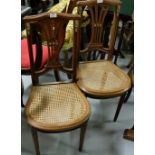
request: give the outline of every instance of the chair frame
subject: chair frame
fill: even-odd
[[[72,74],[72,79],[68,81],[64,82],[53,82],[49,84],[53,84],[72,83],[76,83],[76,71],[78,58],[79,44],[80,37],[79,34],[80,29],[79,26],[79,22],[82,18],[78,15],[75,15],[63,13],[42,13],[42,14],[30,16],[25,17],[24,19],[27,32],[28,41],[29,55],[31,67],[31,71],[32,83],[35,87],[37,85],[41,85],[43,84],[39,84],[39,76],[52,69],[59,71],[61,70],[68,73]],[[60,33],[61,28],[64,30],[63,33],[65,33],[66,24],[68,23],[68,20],[73,20],[74,30],[74,47],[72,51],[73,53],[72,68],[67,68],[60,64],[59,57],[60,50],[62,46],[60,42],[57,39],[62,36],[62,32]],[[43,36],[43,39],[46,39],[48,48],[49,50],[49,56],[47,64],[41,69],[36,68],[35,65],[33,58],[32,38],[31,27],[32,27],[34,26],[36,31],[37,31],[36,35],[39,34],[39,36]],[[79,128],[81,128],[80,136],[80,140],[79,151],[82,151],[84,139],[84,137],[87,125],[88,119],[84,122],[84,123],[78,126],[63,131],[45,130],[35,128],[31,126],[31,130],[35,146],[36,154],[36,155],[40,155],[39,145],[37,131],[43,132],[46,133],[55,133],[66,132]],[[54,58],[51,58],[50,55],[52,51],[52,49],[55,49]],[[48,26],[49,24],[53,25],[49,27]],[[42,41],[38,43],[42,44]],[[39,25],[39,29],[37,29],[38,27],[37,26]],[[29,120],[27,120],[29,124]],[[58,23],[58,25],[55,24]],[[51,34],[53,35],[48,35]]]
[[[97,0],[92,0],[90,1],[86,0],[82,0],[77,2],[78,10],[78,14],[82,16],[82,13],[85,7],[89,10],[92,18],[90,19],[92,20],[91,27],[92,33],[90,37],[90,41],[88,44],[87,48],[80,50],[79,56],[81,54],[89,53],[88,54],[88,61],[79,63],[87,63],[91,62],[90,59],[91,52],[95,50],[96,51],[97,50],[102,54],[108,54],[108,58],[107,59],[108,61],[112,61],[113,57],[114,48],[117,32],[119,18],[119,14],[121,2],[118,0],[105,0],[101,3],[98,3]],[[107,14],[109,9],[112,5],[115,7],[114,12],[111,29],[110,30],[110,34],[111,38],[108,43],[109,47],[104,47],[102,40],[101,32],[103,32],[103,25],[105,17]],[[98,99],[105,99],[112,98],[120,96],[120,99],[118,105],[113,121],[116,121],[121,108],[125,98],[128,90],[125,90],[121,92],[114,94],[110,94],[109,96],[97,95],[92,94],[89,92],[84,88],[80,88],[86,96],[87,97]],[[100,9],[102,10],[99,14],[98,12],[100,11],[98,7],[100,6],[101,5]],[[92,7],[94,7],[95,11],[93,13]],[[94,62],[99,60],[95,61],[93,59],[93,63]],[[101,16],[101,12],[103,13]]]

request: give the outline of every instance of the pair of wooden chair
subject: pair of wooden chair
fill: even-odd
[[[86,98],[86,96],[100,99],[121,96],[121,97],[114,120],[116,120],[125,96],[131,85],[130,79],[127,74],[111,62],[117,28],[120,3],[120,0],[107,0],[99,3],[95,0],[90,1],[81,1],[77,2],[79,16],[65,13],[44,13],[36,15],[28,16],[24,18],[27,34],[28,47],[32,81],[33,84],[29,98],[25,108],[25,114],[27,123],[31,126],[36,152],[37,155],[40,155],[37,131],[48,133],[56,133],[68,131],[78,128],[81,128],[79,150],[82,151],[83,144],[86,127],[91,111],[90,105]],[[60,61],[60,54],[64,41],[65,31],[66,25],[70,20],[73,20],[73,43],[74,43],[71,54],[71,63],[69,67],[63,65],[67,63]],[[80,28],[82,13],[86,6],[90,13],[91,25],[92,27],[90,41],[88,44],[86,49],[80,51],[80,42],[81,34]],[[102,40],[102,33],[104,33],[104,19],[108,10],[111,6],[115,6],[114,16],[111,27],[109,38],[109,47],[104,48]],[[61,81],[60,77],[58,76],[57,82],[43,83],[39,83],[39,76],[45,73],[52,69],[58,73],[61,71],[70,75],[68,81]],[[88,61],[80,63],[79,60],[80,54],[89,53],[88,58],[94,53],[96,54],[101,52],[108,55],[108,60],[102,60]],[[36,66],[37,57],[35,56],[33,51],[37,49],[37,52],[44,53],[44,45],[47,49],[47,61],[39,67]]]

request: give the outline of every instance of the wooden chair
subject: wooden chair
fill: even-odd
[[[25,115],[27,123],[31,126],[33,138],[35,146],[36,151],[36,155],[40,155],[38,139],[37,135],[37,131],[48,133],[58,133],[63,132],[70,131],[74,129],[81,128],[80,143],[79,150],[82,151],[83,144],[86,127],[86,125],[90,115],[90,106],[86,98],[82,92],[78,88],[75,82],[76,78],[77,59],[77,55],[79,48],[79,23],[80,17],[79,15],[75,15],[63,13],[44,13],[41,14],[30,16],[25,17],[24,20],[26,24],[29,54],[31,69],[31,75],[33,84],[29,98],[25,108]],[[74,47],[72,51],[73,58],[71,68],[67,68],[63,66],[63,62],[59,60],[61,49],[64,39],[66,24],[71,19],[74,23]],[[48,51],[48,60],[46,64],[41,67],[43,68],[36,69],[35,64],[33,53],[32,33],[31,28],[35,28],[36,32],[36,36],[39,40],[41,51],[43,47],[42,43],[46,44]],[[39,81],[39,76],[44,74],[52,69],[54,70],[66,72],[72,74],[72,78],[66,81],[52,82],[43,83]]]
[[[79,87],[86,95],[87,96],[92,98],[101,99],[111,98],[121,96],[118,106],[117,111],[114,118],[114,121],[116,121],[121,107],[127,91],[129,90],[131,86],[131,82],[129,76],[122,70],[119,67],[112,63],[112,58],[114,47],[117,29],[119,13],[120,4],[121,4],[119,0],[104,0],[103,3],[99,3],[98,4],[96,0],[93,0],[89,1],[78,1],[77,4],[80,16],[81,14],[82,16],[82,12],[85,6],[90,13],[91,27],[90,41],[85,49],[81,50],[79,54],[82,58],[83,56],[83,61],[79,63],[77,71],[77,83]],[[111,6],[114,6],[115,10],[114,9],[113,19],[110,31],[108,47],[104,47],[103,40],[104,26],[104,20],[106,15],[108,11]],[[91,55],[95,54],[93,53],[100,53],[107,54],[107,59],[103,60],[91,60],[90,54]],[[87,53],[87,55],[90,61],[84,61],[84,57]]]

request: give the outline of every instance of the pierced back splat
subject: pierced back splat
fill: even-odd
[[[70,20],[77,21],[81,20],[79,15],[75,15],[64,13],[44,13],[42,14],[30,16],[25,17],[26,28],[27,32],[28,40],[29,53],[31,68],[31,73],[33,78],[34,76],[34,81],[37,81],[39,75],[51,69],[58,70],[65,70],[63,66],[64,65],[60,63],[60,56],[61,49],[64,43],[65,38],[66,26],[69,21]],[[46,64],[40,69],[36,70],[34,66],[33,54],[32,49],[33,51],[32,44],[32,34],[31,32],[32,30],[36,32],[36,36],[34,37],[38,38],[39,42],[36,44],[40,44],[39,48],[43,48],[42,44],[43,45],[47,46],[48,50],[48,60]],[[74,39],[75,48],[73,51],[73,53],[77,52],[78,39]],[[78,33],[78,26],[75,33],[75,28],[74,29],[74,37],[77,37]],[[68,70],[73,73],[73,68],[72,70]],[[74,23],[73,27],[76,27]]]
[[[44,66],[47,68],[57,68],[61,67],[61,64],[59,62],[59,54],[64,42],[65,37],[65,21],[56,18],[52,20],[43,20],[43,21],[39,23],[39,31],[38,31],[42,41],[43,42],[48,46],[48,61],[46,65]],[[62,24],[63,22],[64,24]]]
[[[79,1],[77,2],[78,8],[78,12],[81,16],[84,9],[87,8],[88,12],[90,16],[91,24],[91,31],[90,40],[86,48],[82,50],[81,49],[81,53],[90,52],[94,50],[97,50],[101,52],[108,53],[109,57],[109,59],[112,55],[112,54],[114,47],[116,35],[117,29],[118,19],[119,15],[120,1],[114,0],[113,1],[109,0],[104,0],[103,2],[99,2],[96,0],[87,1],[89,0],[85,1]],[[104,25],[105,19],[105,18],[111,6],[114,6],[115,8],[113,15],[113,18],[110,30],[108,47],[105,47],[103,43],[104,29],[105,23]]]

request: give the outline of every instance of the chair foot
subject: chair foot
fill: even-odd
[[[123,103],[124,103],[124,99],[125,99],[126,94],[127,93],[123,94],[120,98],[117,108],[113,121],[116,122],[120,111]]]
[[[123,138],[133,141],[134,141],[134,126],[130,129],[125,129],[124,131]]]
[[[38,135],[36,130],[32,128],[31,127],[31,131],[34,143],[36,154],[36,155],[40,155],[39,144],[38,139]]]
[[[86,130],[87,126],[87,122],[81,126],[80,137],[79,151],[82,152],[84,140]]]

